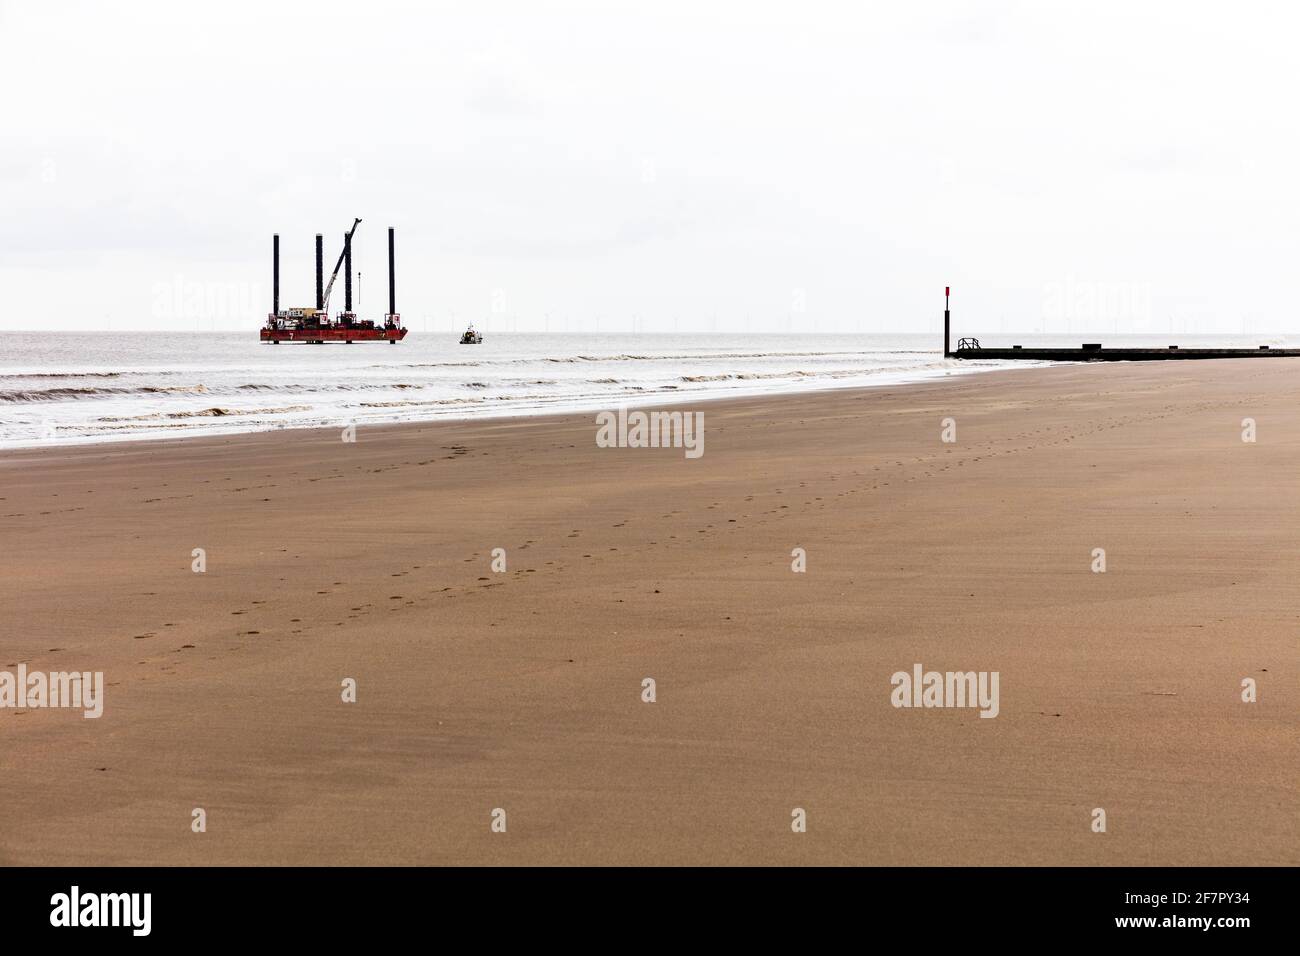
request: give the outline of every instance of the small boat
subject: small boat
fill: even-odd
[[[481,333],[477,332],[471,324],[463,334],[458,343],[464,345],[471,344],[481,344],[483,340]]]

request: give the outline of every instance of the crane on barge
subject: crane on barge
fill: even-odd
[[[260,341],[273,343],[298,342],[321,344],[328,342],[385,341],[395,344],[406,336],[408,330],[403,327],[395,303],[394,228],[388,227],[389,312],[383,317],[382,325],[372,320],[359,320],[352,311],[351,246],[353,236],[362,220],[357,217],[345,236],[343,248],[327,287],[323,281],[323,235],[316,234],[316,304],[314,308],[300,307],[281,310],[279,306],[279,233],[273,236],[273,308],[260,332]],[[339,271],[346,267],[344,309],[334,321],[329,319],[328,300]]]
[[[351,271],[350,264],[351,240],[362,220],[356,217],[350,230],[345,236],[344,245],[324,292],[323,299],[323,309],[328,315],[328,306],[332,288],[346,257],[348,261],[348,279],[350,284]],[[349,295],[345,304],[346,313],[351,313],[351,303]]]

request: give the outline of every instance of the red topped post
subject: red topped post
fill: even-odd
[[[950,291],[950,287],[945,287],[944,335],[944,357],[946,358],[951,356],[949,332],[950,322],[949,299]]]

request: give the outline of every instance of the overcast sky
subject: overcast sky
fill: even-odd
[[[91,2],[0,0],[0,328],[257,328],[270,307],[270,235],[282,234],[282,305],[313,304],[313,234],[326,234],[327,271],[356,215],[364,316],[383,314],[384,227],[397,227],[399,309],[410,326],[592,331],[699,329],[927,332],[939,326],[947,284],[960,331],[1300,331],[1290,284],[1300,258],[1295,5],[1166,3],[709,3],[465,3]]]

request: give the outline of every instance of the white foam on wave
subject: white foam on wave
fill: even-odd
[[[227,334],[77,336],[42,333],[0,333],[0,447],[233,433],[280,428],[573,412],[833,388],[894,384],[1026,363],[977,363],[944,361],[929,336],[661,336],[497,335],[476,346],[458,346],[451,336],[414,333],[399,345],[264,346],[251,336]]]

